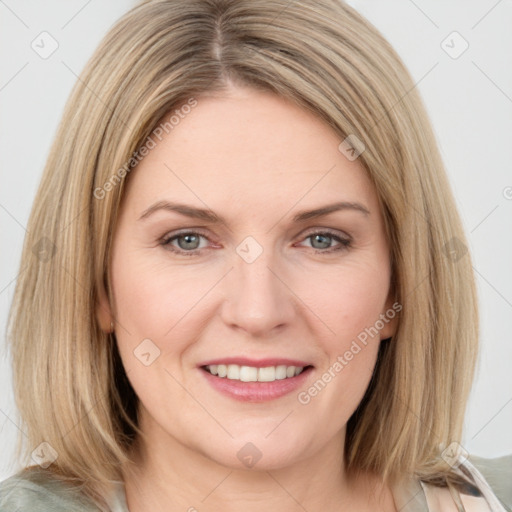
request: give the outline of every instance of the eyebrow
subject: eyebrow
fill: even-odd
[[[155,203],[144,211],[138,220],[142,220],[146,219],[157,211],[164,211],[175,212],[185,216],[214,223],[226,224],[224,218],[220,216],[208,209],[197,208],[186,204],[171,202],[163,200]],[[323,206],[315,209],[302,211],[296,214],[292,219],[293,223],[298,223],[324,216],[337,211],[349,210],[359,212],[366,216],[370,215],[370,211],[360,203],[354,202],[341,201]]]

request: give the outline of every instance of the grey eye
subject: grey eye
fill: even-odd
[[[320,234],[316,234],[310,236],[312,247],[316,248],[317,249],[323,249],[328,248],[331,246],[332,240],[333,237],[326,235]],[[319,241],[319,246],[315,246],[315,242]]]
[[[175,238],[178,242],[179,248],[184,250],[189,249],[198,249],[200,242],[200,236],[192,234],[185,234],[179,236]],[[180,242],[184,239],[184,243]]]

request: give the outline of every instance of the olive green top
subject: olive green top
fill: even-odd
[[[469,459],[461,461],[458,472],[463,469],[470,483],[463,492],[452,492],[447,488],[434,487],[414,479],[406,480],[393,489],[394,502],[400,512],[439,512],[448,511],[485,512],[512,512],[512,455],[492,459],[485,459],[471,456]],[[0,483],[0,512],[99,512],[101,509],[70,485],[55,479],[50,472],[38,467],[32,467],[22,471]],[[108,512],[129,512],[126,502],[124,487],[122,482],[113,483],[111,495],[106,500],[109,504]]]

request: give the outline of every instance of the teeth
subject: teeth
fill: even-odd
[[[243,381],[244,382],[256,382],[258,379],[258,369],[254,367],[245,366],[241,366],[239,372],[239,380]]]
[[[232,380],[238,380],[244,382],[272,382],[276,380],[281,380],[299,375],[304,369],[304,367],[299,367],[282,365],[260,368],[245,366],[241,366],[233,364],[225,365],[212,365],[204,367],[212,374],[222,378],[226,377]]]
[[[279,380],[285,379],[286,377],[286,366],[282,365],[276,367],[276,371],[275,378]]]
[[[275,380],[276,380],[276,372],[275,367],[267,367],[263,368],[259,368],[258,371],[258,381],[263,382],[271,382]]]
[[[227,378],[229,379],[236,380],[240,380],[240,366],[231,364],[227,366]]]

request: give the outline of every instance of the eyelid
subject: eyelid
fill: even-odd
[[[208,240],[212,244],[214,243],[210,236],[206,232],[200,228],[184,228],[184,229],[167,233],[158,240],[159,244],[164,245],[170,245],[171,241],[185,235],[190,234],[198,235]],[[176,253],[194,253],[202,252],[205,248],[200,249],[196,249],[192,251],[184,251],[174,247]]]
[[[334,239],[337,239],[340,245],[347,248],[352,244],[353,240],[351,236],[345,232],[328,228],[311,228],[300,235],[301,241],[305,240],[313,236],[318,234],[327,235]],[[326,253],[333,252],[340,248],[339,246],[335,246],[324,250],[311,248],[319,253]]]
[[[336,236],[345,237],[350,240],[352,240],[352,238],[347,232],[336,229],[330,228],[316,227],[318,228],[308,228],[302,232],[299,236],[309,236],[313,235],[317,233],[328,233]],[[202,228],[193,228],[184,228],[177,231],[168,232],[159,239],[162,240],[168,240],[176,236],[189,234],[190,233],[201,235],[210,240],[209,233]]]
[[[319,227],[317,228],[309,228],[303,233],[306,233],[301,235],[304,236],[310,236],[319,233],[331,234],[331,235],[340,237],[344,237],[348,239],[352,239],[352,237],[347,233],[343,231],[335,229],[329,228]]]
[[[338,249],[347,248],[352,244],[352,237],[345,232],[329,228],[324,228],[318,227],[316,228],[309,228],[301,233],[299,241],[303,241],[317,234],[324,234],[338,240],[339,245],[324,249],[319,249],[311,248],[317,253],[325,253],[334,252]],[[208,247],[187,251],[171,246],[171,242],[183,235],[190,234],[198,235],[212,242],[208,234],[201,228],[183,228],[183,229],[166,234],[159,239],[159,243],[164,246],[170,246],[168,250],[176,254],[190,256],[202,254]]]
[[[176,231],[167,232],[158,240],[165,241],[178,236],[188,234],[197,234],[202,236],[211,240],[210,234],[202,228],[196,227],[190,228],[183,228]]]

